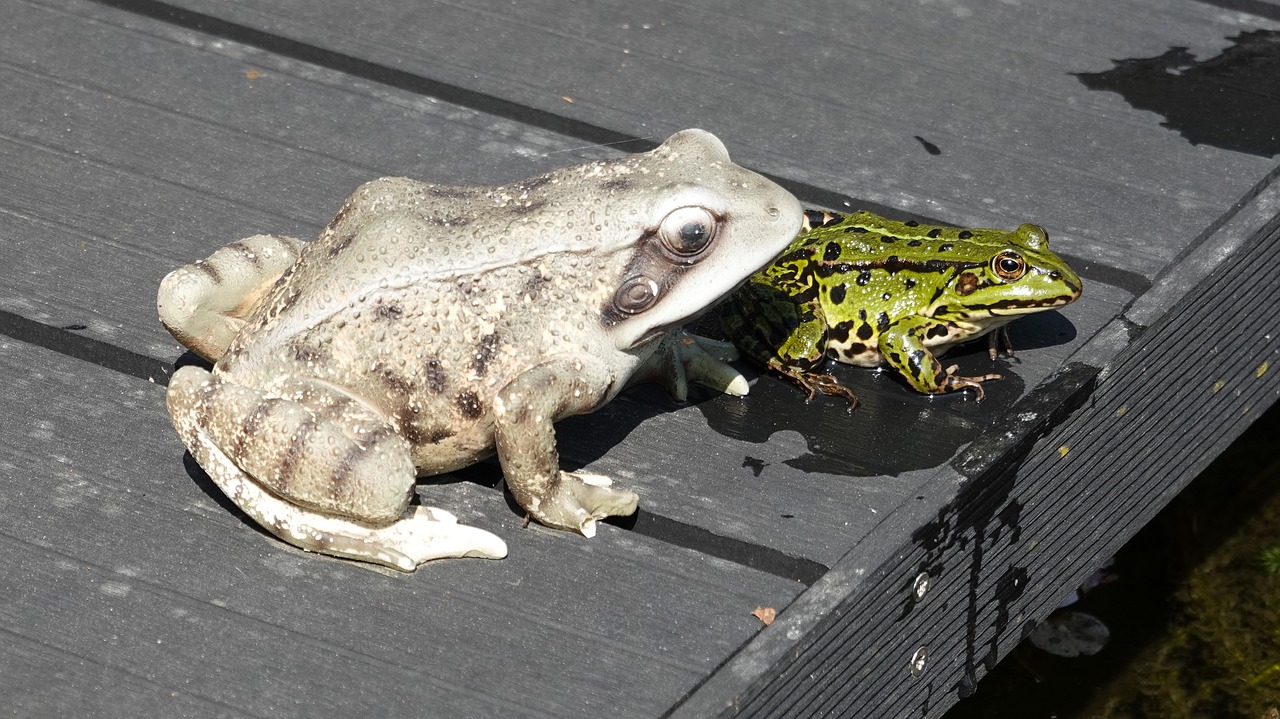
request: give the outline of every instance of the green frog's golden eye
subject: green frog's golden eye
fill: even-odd
[[[679,258],[688,261],[702,252],[712,243],[719,225],[716,216],[706,208],[695,206],[686,206],[674,210],[663,219],[658,229],[658,234],[664,248]]]
[[[991,266],[993,272],[1006,281],[1010,282],[1018,280],[1025,274],[1027,266],[1025,260],[1016,252],[1006,250],[993,258]]]

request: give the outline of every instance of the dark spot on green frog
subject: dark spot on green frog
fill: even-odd
[[[931,326],[926,334],[926,339],[941,338],[945,338],[949,333],[948,327],[943,324],[936,324]]]
[[[881,235],[881,242],[891,244],[896,242],[899,238],[890,234]]]
[[[938,246],[938,251],[942,253],[950,252],[954,249],[954,245],[951,243],[943,243]],[[962,232],[960,239],[967,239],[963,236]]]
[[[941,229],[936,227],[929,230],[927,236],[931,238],[938,238],[941,234]]]
[[[904,222],[904,226],[913,227],[918,227],[919,223],[914,220],[908,220]]]
[[[468,390],[459,393],[455,400],[455,404],[462,417],[470,420],[474,420],[483,416],[485,409],[477,394]]]
[[[961,230],[957,235],[958,239],[965,240],[969,239],[973,237],[973,233],[968,230]]]
[[[844,232],[849,233],[857,233],[859,234],[868,232],[869,231],[865,228],[856,225],[854,226],[845,227]]]
[[[907,365],[913,375],[918,377],[921,376],[926,359],[929,355],[927,351],[923,349],[917,349],[909,352]]]
[[[860,286],[865,286],[871,281],[871,271],[865,269],[860,271],[855,281]]]
[[[913,239],[909,241],[908,240],[907,245],[913,247],[918,247],[923,244],[921,240],[917,239]]]
[[[882,333],[887,331],[891,325],[890,319],[886,312],[882,312],[877,315],[877,325],[880,332]]]
[[[874,328],[869,323],[863,322],[858,328],[856,333],[858,338],[864,341],[868,341],[874,336],[875,332]]]
[[[915,279],[911,278],[907,278],[904,282],[905,288],[909,290],[914,288],[917,283]]]
[[[887,291],[883,293],[882,298],[883,301],[890,301],[892,296],[891,293]]]
[[[852,330],[855,323],[852,321],[842,321],[830,327],[827,334],[827,340],[832,343],[841,344],[848,342]]]
[[[829,297],[831,302],[836,305],[842,304],[845,301],[847,293],[847,286],[843,283],[836,283],[829,288]]]
[[[834,262],[839,259],[842,249],[838,243],[834,242],[828,242],[824,249],[823,259],[827,262]]]

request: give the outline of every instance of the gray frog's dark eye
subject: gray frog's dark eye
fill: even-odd
[[[714,214],[704,207],[688,206],[675,209],[663,219],[658,229],[658,236],[666,249],[681,258],[691,258],[699,254],[711,244],[717,231],[719,224]]]
[[[656,301],[659,294],[659,287],[652,279],[642,276],[635,276],[624,281],[614,295],[614,306],[621,312],[625,314],[636,314],[650,308]]]
[[[992,259],[992,270],[1000,277],[1006,281],[1014,281],[1021,278],[1025,274],[1026,268],[1026,261],[1016,252],[1006,250]]]

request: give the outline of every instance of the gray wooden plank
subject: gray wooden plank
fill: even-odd
[[[520,518],[496,491],[464,482],[423,488],[424,498],[504,537],[512,552],[507,561],[459,560],[436,563],[407,575],[302,553],[273,540],[232,512],[205,477],[186,460],[164,414],[161,387],[15,341],[0,338],[1,412],[10,419],[0,428],[0,593],[0,632],[13,636],[19,650],[0,657],[0,677],[30,676],[35,666],[56,667],[67,683],[5,696],[30,709],[56,705],[56,692],[82,697],[107,678],[123,675],[134,699],[115,707],[91,700],[92,714],[126,716],[130,707],[154,707],[173,692],[188,715],[210,716],[221,712],[284,716],[346,715],[400,716],[426,710],[449,716],[590,716],[607,710],[620,716],[657,716],[762,627],[750,613],[758,605],[784,607],[802,585],[607,526],[592,540],[538,529],[520,530]]]
[[[435,3],[425,7],[392,0],[370,3],[177,0],[173,4],[241,26],[220,29],[229,37],[257,41],[256,30],[308,47],[315,47],[456,87],[527,107],[588,125],[654,138],[678,127],[700,125],[723,134],[749,164],[855,197],[964,224],[1007,225],[1032,220],[1045,224],[1069,254],[1152,276],[1271,166],[1265,158],[1188,144],[1150,113],[1131,109],[1117,94],[1088,92],[1073,74],[1110,69],[1113,59],[1158,55],[1174,45],[1211,57],[1242,29],[1274,26],[1265,19],[1185,0],[1071,3],[922,3],[905,7],[872,2],[772,3],[610,3],[568,8],[556,0],[519,3]],[[120,7],[165,14],[150,0],[112,0]],[[917,136],[942,149],[931,155]]]

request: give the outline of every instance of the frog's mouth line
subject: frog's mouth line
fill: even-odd
[[[988,312],[993,315],[1018,315],[1046,309],[1064,306],[1073,302],[1078,298],[1078,294],[1072,295],[1062,295],[1047,299],[1033,301],[1017,300],[1005,300],[987,305],[972,305],[966,308],[971,312],[975,310]]]

